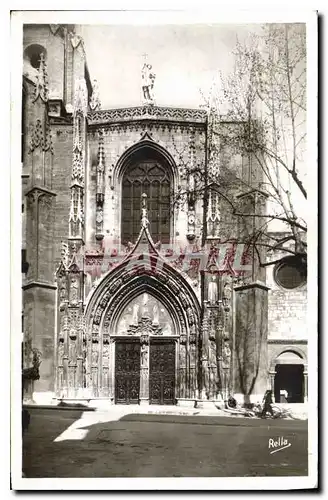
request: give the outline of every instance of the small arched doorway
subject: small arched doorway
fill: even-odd
[[[303,403],[305,395],[304,370],[304,360],[298,353],[291,351],[285,351],[278,356],[275,361],[274,395],[276,403],[281,403],[285,402],[292,403]]]

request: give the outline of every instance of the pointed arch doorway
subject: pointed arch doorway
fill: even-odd
[[[116,323],[115,346],[115,404],[147,404],[174,405],[176,400],[176,381],[177,361],[176,357],[178,337],[175,333],[174,323],[166,307],[156,297],[144,292],[132,300],[123,310]]]

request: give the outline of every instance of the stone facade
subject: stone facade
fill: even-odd
[[[279,285],[275,279],[275,266],[268,266],[267,271],[267,284],[270,289],[268,295],[268,366],[272,390],[274,391],[277,366],[280,362],[285,363],[284,356],[290,356],[290,362],[303,367],[304,372],[304,382],[303,389],[304,401],[307,401],[307,373],[308,365],[307,342],[307,288],[305,284],[291,290],[288,290]],[[286,255],[281,249],[280,251],[271,251],[270,260],[275,261]],[[284,246],[288,249],[290,246],[287,242]],[[278,397],[277,390],[274,397]]]
[[[38,401],[65,399],[85,400],[104,399],[112,403],[169,404],[225,399],[231,391],[248,400],[258,398],[271,383],[276,359],[284,351],[279,348],[289,342],[297,347],[306,341],[305,332],[297,326],[298,310],[306,305],[301,291],[287,292],[277,288],[253,255],[251,259],[243,242],[249,231],[248,221],[238,221],[214,182],[207,186],[204,197],[197,195],[197,172],[219,168],[207,161],[208,117],[204,110],[160,107],[148,102],[138,107],[101,110],[96,85],[91,85],[82,41],[75,26],[35,25],[24,29],[23,170],[24,229],[23,241],[29,266],[23,280],[24,349],[30,352],[37,348],[41,354],[40,377],[26,396]],[[130,241],[123,241],[124,201],[123,183],[127,170],[136,163],[164,172],[168,185],[167,241],[163,244],[153,233],[160,207],[141,193],[131,198],[141,215]],[[261,190],[257,171],[251,189],[241,192],[236,183],[229,183],[221,189],[233,197],[241,210],[265,210],[265,199]],[[244,159],[227,151],[221,161],[227,170],[245,172]],[[287,317],[295,322],[287,328]],[[33,67],[35,57],[39,57],[37,68]]]

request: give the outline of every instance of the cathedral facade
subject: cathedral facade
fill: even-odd
[[[140,106],[102,110],[97,83],[90,80],[83,40],[76,25],[26,25],[24,29],[22,125],[23,311],[23,363],[27,368],[36,357],[39,361],[39,378],[25,383],[24,398],[38,402],[104,400],[112,404],[200,405],[223,400],[232,392],[249,401],[261,397],[267,388],[273,388],[277,401],[296,365],[293,389],[295,402],[306,401],[306,332],[294,332],[294,326],[282,334],[279,324],[292,301],[294,313],[288,320],[290,324],[305,311],[305,286],[291,292],[274,281],[245,243],[249,225],[237,219],[226,199],[234,196],[240,210],[246,213],[250,206],[265,212],[265,197],[259,188],[257,174],[250,190],[228,183],[224,187],[207,180],[218,166],[208,158],[209,120],[206,110],[162,107],[155,103],[153,94],[155,77],[148,62],[142,69]],[[230,169],[247,168],[237,155],[225,154],[222,159]],[[204,187],[200,192],[200,174]],[[280,365],[293,367],[286,371]]]

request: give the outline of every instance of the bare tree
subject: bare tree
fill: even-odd
[[[209,95],[203,97],[209,118],[208,147],[208,179],[214,173],[217,177],[216,182],[221,186],[234,180],[235,184],[245,190],[256,187],[267,196],[266,211],[250,213],[240,212],[234,199],[227,197],[235,216],[245,218],[249,217],[259,219],[254,234],[249,233],[254,244],[284,250],[295,255],[306,255],[306,239],[307,225],[295,207],[306,200],[304,154],[306,146],[306,39],[305,26],[296,24],[290,25],[268,25],[263,28],[263,33],[251,35],[245,43],[238,42],[233,53],[235,58],[234,70],[227,76],[220,75],[219,81],[213,85]],[[271,221],[279,221],[285,225],[287,236],[270,235]],[[227,168],[227,157],[240,157],[239,168],[235,169]],[[293,246],[289,245],[287,250],[284,244],[288,239],[293,241]],[[211,163],[219,167],[211,170]]]

